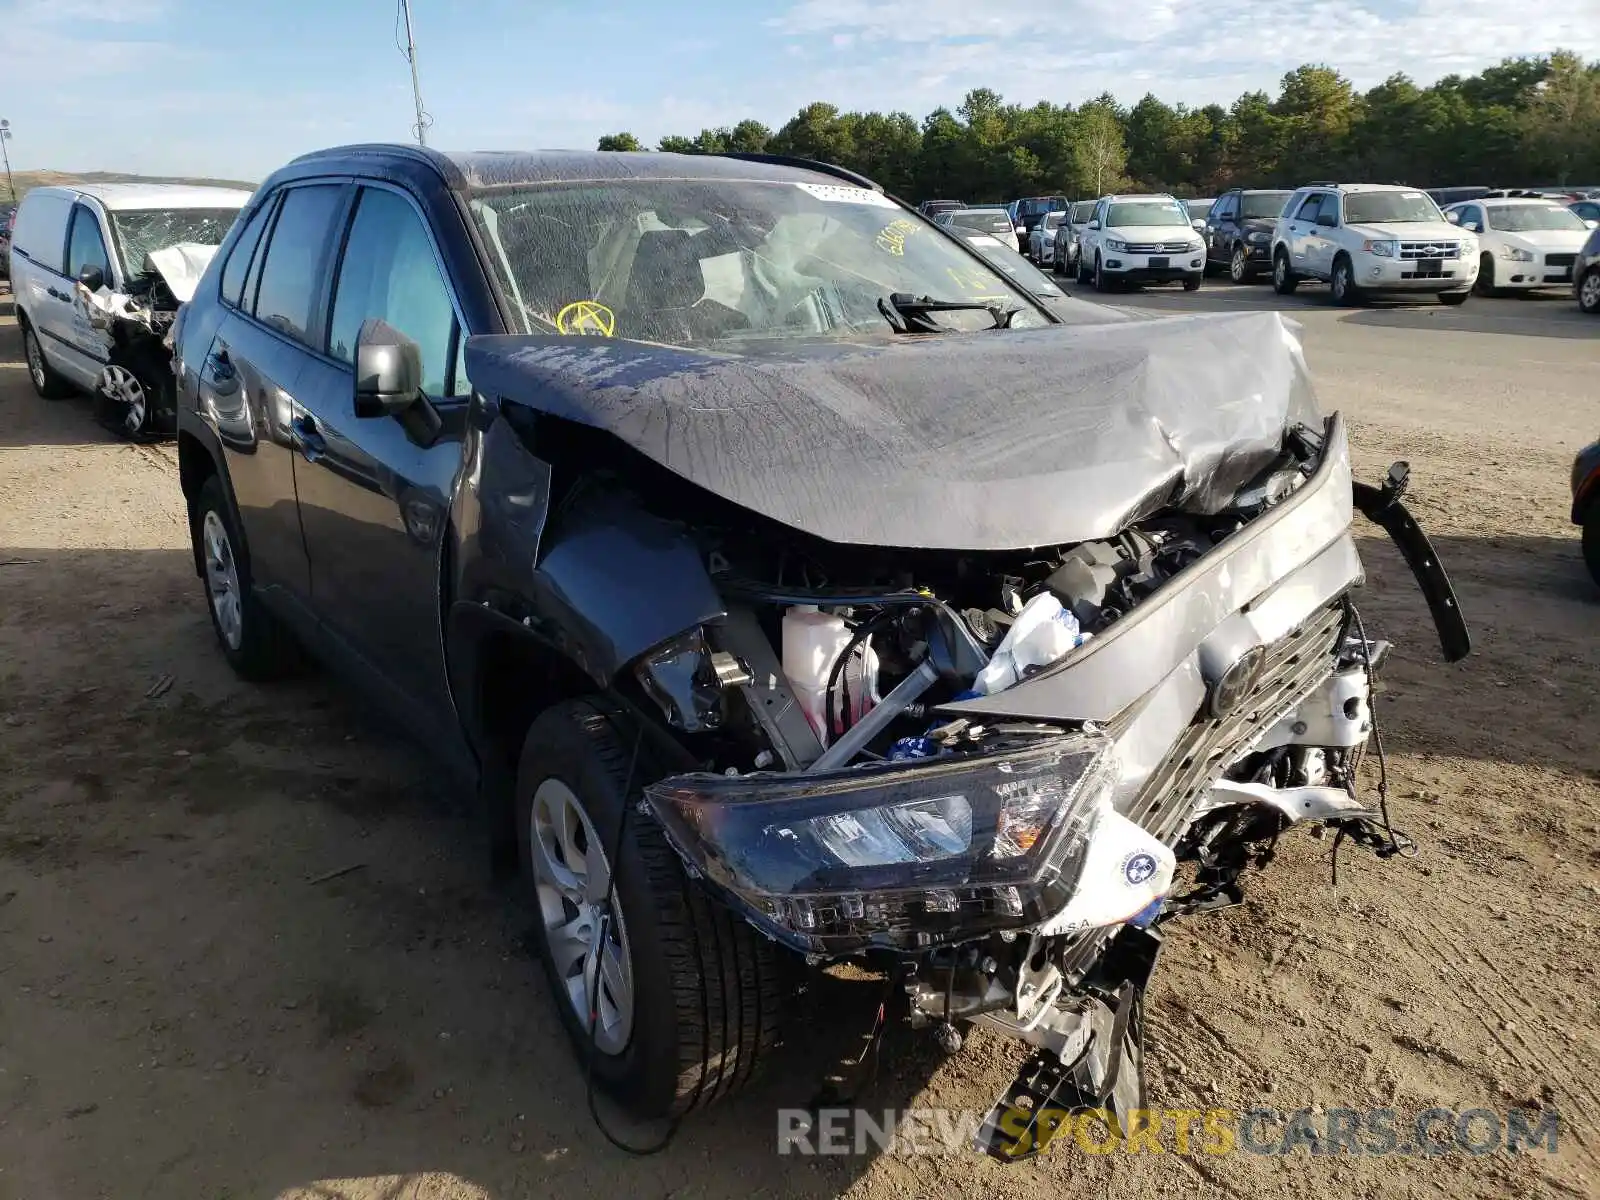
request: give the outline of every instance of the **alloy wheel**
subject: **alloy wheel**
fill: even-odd
[[[533,795],[529,828],[524,832],[529,841],[536,894],[551,959],[566,996],[586,1028],[592,1025],[596,1048],[613,1056],[626,1048],[631,1035],[634,1010],[634,976],[626,928],[619,907],[613,904],[602,940],[601,927],[610,892],[610,868],[600,836],[572,790],[558,778],[546,778]]]
[[[1341,304],[1348,302],[1350,292],[1350,277],[1348,265],[1342,262],[1335,264],[1330,289],[1334,301]]]
[[[1234,283],[1245,283],[1247,272],[1247,260],[1244,248],[1238,245],[1234,250],[1230,260],[1230,277]]]
[[[1585,276],[1580,287],[1579,300],[1582,310],[1589,313],[1595,313],[1600,312],[1600,267],[1590,270]]]
[[[43,391],[48,384],[42,352],[34,333],[30,327],[25,332],[25,355],[32,380],[36,389]]]
[[[208,596],[218,628],[230,650],[239,650],[243,640],[243,615],[236,562],[227,530],[215,509],[208,509],[205,514],[202,531],[205,573]]]
[[[147,406],[146,390],[136,375],[120,365],[112,365],[105,368],[100,381],[102,394],[110,400],[122,406],[125,428],[130,435],[139,433],[144,428]]]

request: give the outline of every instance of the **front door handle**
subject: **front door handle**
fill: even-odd
[[[69,303],[71,299],[70,295],[61,292],[52,286],[47,289],[47,295],[52,298]]]
[[[303,414],[292,421],[291,426],[297,447],[309,462],[317,462],[326,453],[326,441],[317,429],[315,419],[308,414]]]

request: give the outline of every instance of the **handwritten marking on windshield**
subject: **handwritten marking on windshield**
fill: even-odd
[[[561,334],[592,335],[612,338],[615,334],[616,318],[611,309],[593,300],[580,300],[567,305],[558,312],[555,320],[556,328]]]
[[[920,227],[916,223],[903,219],[898,219],[885,226],[875,238],[875,244],[882,250],[894,256],[903,256],[907,238],[919,232]]]

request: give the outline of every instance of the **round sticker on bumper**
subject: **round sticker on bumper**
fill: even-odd
[[[1124,864],[1124,877],[1130,885],[1139,885],[1147,881],[1156,873],[1157,865],[1153,856],[1147,853],[1142,852],[1131,855]]]

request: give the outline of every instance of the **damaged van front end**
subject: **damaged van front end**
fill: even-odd
[[[175,388],[172,367],[172,334],[180,306],[192,298],[199,281],[218,248],[213,245],[180,243],[147,253],[142,271],[128,281],[123,291],[114,290],[102,274],[78,281],[75,289],[89,328],[99,340],[104,363],[94,389],[102,422],[129,437],[170,434],[176,423]]]
[[[694,883],[774,943],[815,964],[863,958],[891,979],[912,1025],[932,1027],[951,1050],[978,1024],[1032,1048],[979,1138],[991,1154],[1014,1158],[1019,1141],[1006,1112],[1142,1108],[1142,1000],[1168,922],[1238,902],[1245,869],[1265,865],[1288,827],[1314,824],[1386,856],[1405,844],[1357,773],[1374,726],[1372,683],[1389,647],[1369,637],[1352,597],[1364,576],[1351,525],[1357,508],[1391,533],[1423,587],[1449,661],[1467,654],[1468,638],[1447,579],[1403,503],[1403,466],[1380,488],[1354,483],[1343,419],[1318,413],[1295,330],[1275,314],[1250,313],[732,356],[596,338],[488,337],[468,343],[468,369],[487,406],[465,478],[483,559],[467,571],[466,605],[493,605],[659,723],[684,766],[645,784],[637,818],[658,827]]]

